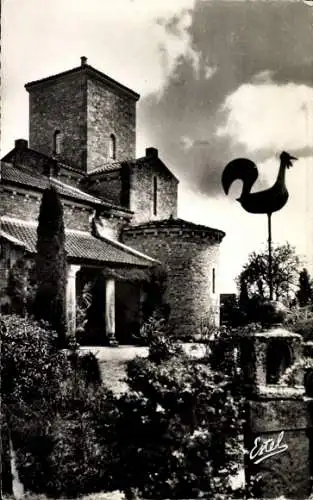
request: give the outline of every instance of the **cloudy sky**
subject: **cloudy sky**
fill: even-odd
[[[273,239],[278,243],[290,241],[313,273],[313,9],[303,0],[94,0],[2,0],[2,118],[1,149],[2,155],[12,148],[14,139],[28,136],[28,103],[24,83],[80,65],[80,55],[88,56],[88,63],[142,94],[138,104],[137,155],[142,156],[146,146],[156,146],[162,158],[180,179],[179,213],[181,217],[225,230],[227,234],[222,245],[220,281],[222,291],[234,291],[234,281],[250,251],[261,248],[267,237],[266,216],[248,215],[234,199],[240,194],[241,182],[235,183],[228,197],[223,194],[220,181],[222,171],[227,162],[238,156],[248,157],[258,165],[260,176],[253,189],[257,191],[268,187],[276,180],[280,151],[285,150],[300,158],[286,174],[290,200],[283,210],[273,216]]]

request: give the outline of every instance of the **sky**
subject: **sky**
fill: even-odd
[[[264,249],[267,237],[267,220],[265,215],[252,215],[245,212],[236,200],[241,191],[241,181],[235,181],[227,198],[221,187],[221,175],[227,163],[237,157],[246,157],[255,162],[260,173],[252,191],[266,189],[274,183],[278,172],[280,153],[285,150],[299,158],[285,176],[290,200],[281,211],[273,215],[273,240],[278,245],[289,240],[313,275],[313,9],[309,0],[114,0],[2,0],[2,91],[1,156],[13,148],[15,138],[28,138],[28,96],[24,88],[25,83],[78,66],[81,56],[87,56],[89,64],[141,94],[137,107],[137,157],[142,156],[147,146],[157,147],[161,158],[179,179],[179,217],[224,230],[226,235],[221,246],[219,279],[221,292],[235,292],[235,280],[251,251]]]

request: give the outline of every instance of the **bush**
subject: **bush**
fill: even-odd
[[[210,369],[208,358],[193,361],[175,342],[159,331],[157,335],[152,335],[148,359],[138,358],[128,363],[128,383],[131,390],[118,400],[120,415],[117,423],[122,473],[120,487],[127,491],[135,487],[144,498],[195,498],[203,492],[211,497],[215,494],[225,494],[228,499],[230,495],[229,476],[237,469],[241,452],[239,437],[241,430],[241,398],[237,395],[232,378],[227,374]]]
[[[313,341],[313,312],[296,308],[291,310],[288,316],[286,326],[292,331],[301,335],[302,335],[304,341]]]
[[[2,363],[2,390],[3,412],[10,429],[13,444],[16,452],[19,475],[26,489],[36,493],[45,493],[55,497],[66,496],[76,496],[83,492],[92,492],[113,488],[113,483],[116,452],[114,428],[116,416],[116,408],[112,394],[93,382],[97,378],[94,361],[90,355],[82,356],[81,366],[70,366],[74,359],[69,359],[67,352],[58,350],[56,346],[57,334],[45,326],[27,319],[16,316],[8,316],[1,319]],[[85,371],[89,374],[89,381],[81,374]]]
[[[117,413],[113,395],[101,386],[96,390],[85,391],[85,384],[69,384],[67,388],[66,403],[60,409],[53,422],[51,431],[53,446],[49,456],[49,472],[45,491],[52,496],[60,497],[64,496],[76,498],[80,495],[104,490],[109,491],[116,489],[116,479],[118,468],[118,455],[116,447],[116,439],[114,431]]]
[[[101,384],[101,373],[98,361],[96,357],[93,353],[89,352],[79,352],[78,350],[74,350],[69,354],[68,358],[71,364],[73,370],[78,374],[79,378],[82,378],[87,384],[91,384],[96,387]]]
[[[35,295],[36,294],[35,271],[35,264],[33,260],[24,256],[23,258],[18,259],[10,270],[8,280],[7,293],[11,300],[11,312],[22,315],[28,313],[32,313]]]

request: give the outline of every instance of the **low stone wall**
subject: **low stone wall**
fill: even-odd
[[[311,486],[310,482],[312,453],[311,449],[312,423],[312,407],[309,399],[304,398],[300,399],[282,399],[263,401],[247,401],[247,428],[245,438],[245,446],[250,452],[246,460],[246,468],[248,481],[257,476],[259,480],[254,487],[255,494],[263,498],[271,498],[282,495],[288,498],[308,498]]]

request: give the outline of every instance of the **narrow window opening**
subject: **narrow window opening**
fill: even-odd
[[[115,160],[116,158],[116,139],[114,135],[115,134],[111,134],[110,136],[109,143],[109,157],[111,160]]]
[[[56,130],[54,133],[53,138],[53,154],[58,155],[62,154],[61,153],[62,147],[62,136],[60,130]]]
[[[155,175],[153,178],[153,215],[156,216],[157,214],[157,178]]]
[[[212,271],[212,293],[215,294],[216,292],[216,277],[215,268],[213,268]]]

